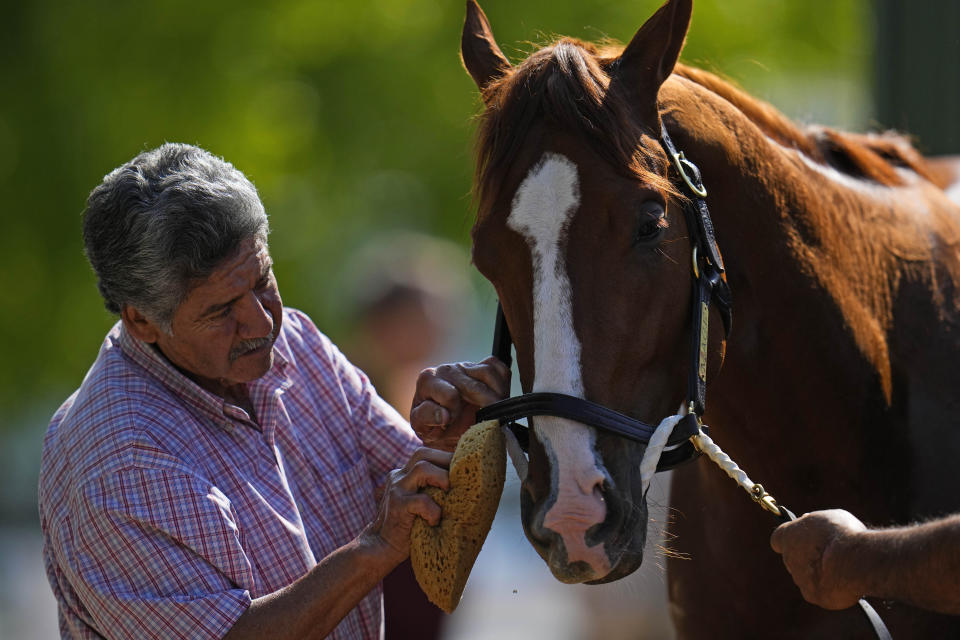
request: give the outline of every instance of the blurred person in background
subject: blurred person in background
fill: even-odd
[[[336,288],[337,304],[344,309],[349,328],[344,340],[344,351],[353,362],[370,377],[381,396],[408,419],[417,374],[425,367],[459,350],[463,337],[463,327],[468,326],[475,314],[474,294],[467,271],[469,260],[465,252],[449,241],[414,232],[398,231],[374,238],[355,252],[344,268]]]
[[[54,415],[45,438],[40,474],[39,503],[47,575],[57,601],[62,637],[179,638],[374,638],[382,636],[380,581],[409,555],[409,531],[415,516],[436,524],[440,508],[419,490],[427,485],[446,487],[450,453],[422,446],[453,447],[459,434],[473,423],[476,408],[506,396],[510,372],[496,360],[426,369],[417,379],[410,425],[378,395],[369,381],[301,312],[283,307],[267,245],[268,219],[254,187],[235,167],[195,146],[168,144],[140,155],[107,175],[89,197],[83,220],[85,250],[108,310],[120,316],[79,388]]]
[[[468,260],[464,252],[448,241],[410,232],[396,232],[375,239],[365,244],[346,265],[337,298],[346,308],[351,330],[344,343],[344,351],[348,358],[367,374],[380,395],[407,419],[418,372],[447,355],[441,353],[456,338],[457,330],[473,317],[473,300],[470,282],[466,272]],[[414,638],[429,640],[440,638],[445,614],[430,602],[418,586],[409,559],[399,565],[383,582],[386,637],[390,639]]]

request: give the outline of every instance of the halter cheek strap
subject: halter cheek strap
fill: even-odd
[[[720,313],[726,337],[732,329],[732,296],[726,280],[722,258],[715,237],[714,228],[705,199],[707,191],[703,185],[700,172],[696,165],[686,159],[683,152],[677,150],[665,127],[661,125],[660,142],[682,180],[683,190],[689,199],[683,207],[692,249],[693,289],[692,295],[691,352],[697,355],[692,359],[688,377],[687,407],[690,412],[702,417],[706,407],[706,380],[710,306],[713,302]]]

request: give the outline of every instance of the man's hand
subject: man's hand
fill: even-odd
[[[853,606],[864,594],[858,592],[857,584],[843,568],[849,564],[850,558],[846,557],[848,543],[858,534],[867,530],[865,525],[847,511],[837,509],[808,513],[796,520],[782,525],[773,532],[770,542],[774,551],[782,554],[784,564],[807,601],[827,609],[836,610]]]
[[[411,457],[403,468],[391,471],[382,495],[376,520],[368,526],[363,535],[382,547],[398,564],[409,556],[410,533],[415,517],[419,516],[432,525],[439,524],[442,510],[431,498],[419,490],[429,485],[445,490],[449,488],[448,468],[452,457],[452,453],[420,447]]]
[[[345,616],[387,575],[409,555],[410,533],[415,517],[422,517],[434,526],[440,521],[441,509],[429,496],[419,490],[428,485],[446,490],[449,486],[448,467],[453,454],[420,447],[402,469],[392,470],[384,488],[377,517],[358,537],[329,554],[308,572],[286,587],[254,599],[225,637],[234,640],[269,638],[301,638],[327,637]]]
[[[448,364],[423,370],[418,379],[411,411],[411,425],[426,446],[453,452],[462,433],[476,422],[476,411],[480,408],[503,399],[508,396],[510,385],[510,369],[495,357],[491,356],[478,363],[464,363]]]

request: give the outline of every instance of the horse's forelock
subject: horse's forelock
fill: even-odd
[[[619,51],[609,46],[600,46],[571,38],[563,38],[533,53],[522,63],[488,86],[483,94],[487,108],[481,117],[476,149],[475,195],[483,210],[488,208],[513,160],[536,124],[540,123],[554,130],[577,136],[617,172],[643,181],[666,192],[674,192],[672,185],[663,175],[662,159],[645,151],[640,142],[643,135],[656,139],[656,135],[633,117],[630,105],[619,92],[607,92],[611,79],[607,70]]]

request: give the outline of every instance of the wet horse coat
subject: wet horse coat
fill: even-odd
[[[952,468],[959,444],[956,384],[960,346],[960,208],[945,195],[944,167],[933,167],[897,136],[859,136],[818,128],[799,129],[773,109],[708,73],[676,64],[690,17],[690,1],[671,0],[646,23],[622,53],[564,38],[513,67],[500,52],[480,8],[470,2],[462,49],[465,65],[482,90],[486,107],[479,133],[474,262],[498,290],[515,344],[523,389],[576,394],[654,424],[677,409],[684,397],[690,334],[691,254],[674,174],[657,140],[660,122],[701,171],[735,303],[735,326],[724,356],[719,317],[712,313],[707,414],[714,438],[750,475],[797,512],[841,506],[873,524],[903,523],[960,509]],[[674,618],[682,637],[870,637],[858,611],[826,612],[804,602],[767,542],[774,523],[717,470],[703,460],[674,472],[672,545],[691,560],[670,560],[668,571]],[[614,580],[635,570],[642,558],[647,512],[636,469],[644,448],[570,420],[536,417],[532,431],[529,472],[521,490],[526,535],[559,579],[569,582]],[[901,605],[877,606],[896,637],[957,635],[960,619],[927,613]]]

